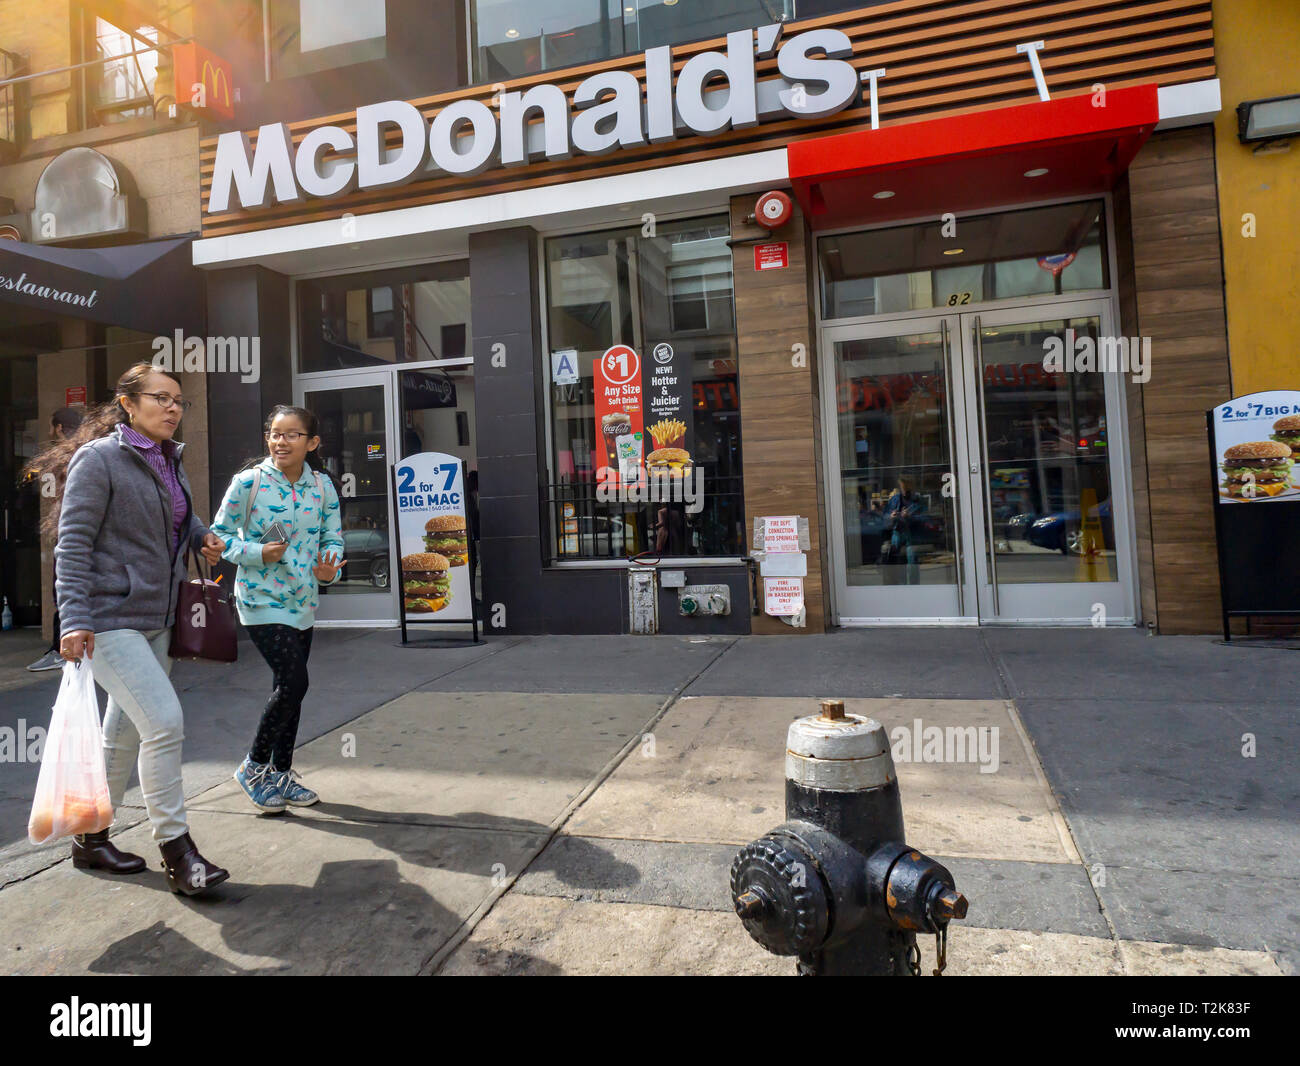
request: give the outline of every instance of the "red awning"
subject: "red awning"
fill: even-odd
[[[950,213],[1109,191],[1129,165],[1160,119],[1156,85],[1107,90],[1104,107],[1095,105],[1091,94],[800,141],[787,145],[789,171],[794,191],[814,230]]]

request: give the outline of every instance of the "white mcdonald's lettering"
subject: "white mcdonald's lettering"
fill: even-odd
[[[562,160],[576,153],[595,156],[619,148],[670,141],[682,134],[710,135],[783,117],[824,118],[862,100],[862,84],[848,58],[853,54],[850,38],[838,29],[817,29],[794,35],[777,50],[778,77],[757,81],[754,54],[770,55],[781,38],[780,24],[753,30],[728,33],[725,51],[705,51],[687,60],[674,87],[671,46],[662,46],[645,52],[645,86],[629,71],[600,71],[578,84],[571,100],[553,83],[502,93],[499,118],[483,101],[466,97],[442,107],[429,122],[410,102],[392,101],[357,108],[355,139],[340,127],[324,126],[311,130],[294,151],[286,124],[272,123],[259,128],[255,150],[244,132],[223,133],[218,140],[208,214],[339,195],[352,190],[394,186],[439,173],[472,174],[497,166],[519,167],[538,159]],[[399,131],[396,146],[385,147],[388,128]],[[721,76],[726,86],[709,88]]]

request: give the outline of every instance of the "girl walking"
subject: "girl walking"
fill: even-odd
[[[52,445],[28,465],[30,474],[52,478],[56,501],[45,521],[45,533],[56,533],[56,589],[62,658],[79,663],[84,653],[96,682],[109,694],[103,729],[107,781],[113,809],[120,805],[133,765],[137,765],[143,798],[170,887],[175,892],[193,896],[228,879],[228,872],[202,857],[189,833],[182,784],[183,709],[169,678],[172,662],[167,654],[180,585],[187,577],[187,548],[198,550],[211,562],[217,562],[222,543],[208,531],[193,510],[191,490],[181,460],[184,445],[172,440],[189,404],[175,378],[143,362],[130,368],[117,382],[114,400],[91,411],[74,433]],[[105,830],[72,839],[73,865],[125,875],[145,869],[145,859],[116,849]]]
[[[225,543],[224,558],[238,566],[235,588],[238,613],[256,647],[272,670],[273,686],[249,752],[233,775],[254,804],[265,813],[282,813],[286,806],[309,806],[320,800],[291,767],[303,699],[308,689],[308,661],[318,600],[318,583],[333,584],[344,564],[339,501],[331,478],[314,470],[309,459],[319,448],[318,419],[304,408],[281,405],[274,408],[266,423],[267,457],[234,475],[211,529]]]

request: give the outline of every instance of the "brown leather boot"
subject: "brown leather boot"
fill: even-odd
[[[189,896],[197,895],[227,880],[229,876],[228,871],[208,862],[200,853],[189,834],[185,833],[180,837],[160,845],[164,868],[169,886],[173,891]]]
[[[121,851],[109,841],[108,829],[94,833],[74,836],[72,842],[72,858],[74,867],[81,869],[99,869],[115,874],[132,874],[144,870],[147,864],[145,859],[137,855]]]

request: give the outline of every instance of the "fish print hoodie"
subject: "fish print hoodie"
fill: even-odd
[[[340,505],[332,480],[324,474],[316,476],[306,463],[299,480],[292,484],[269,457],[253,468],[238,472],[232,480],[210,530],[227,543],[222,557],[238,566],[235,586],[237,610],[243,625],[282,624],[301,630],[313,627],[318,601],[318,582],[312,571],[319,553],[343,557],[344,544],[341,528]],[[279,562],[263,563],[261,538],[278,520],[288,533],[288,546]],[[255,470],[260,471],[257,499],[249,502]],[[341,569],[331,584],[343,576]]]

